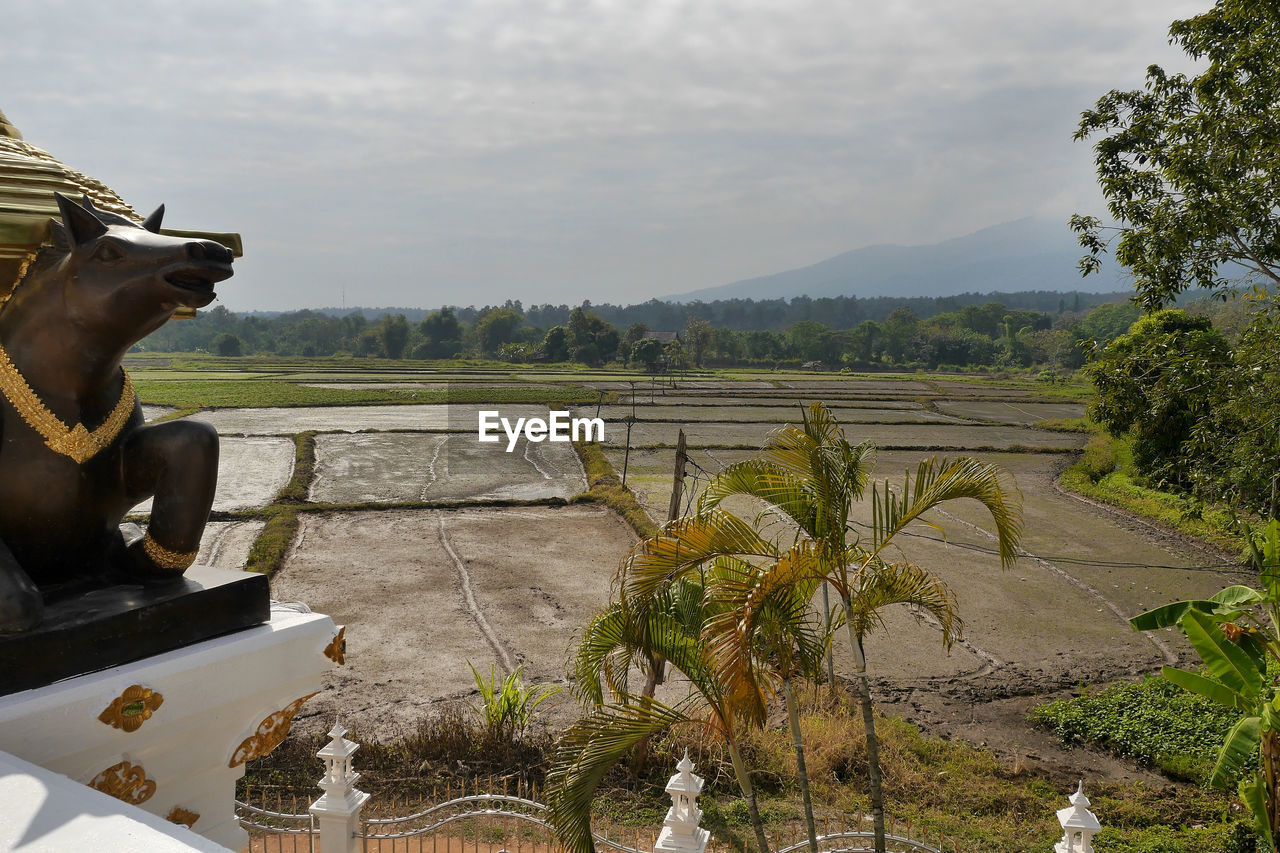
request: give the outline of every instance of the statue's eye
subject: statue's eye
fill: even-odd
[[[123,259],[124,255],[123,251],[111,241],[104,241],[97,246],[92,255],[93,260],[105,263],[113,263]]]

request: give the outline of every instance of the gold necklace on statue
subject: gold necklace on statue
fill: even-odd
[[[132,414],[136,400],[133,385],[127,372],[122,369],[123,385],[119,401],[103,423],[91,432],[79,421],[70,429],[46,407],[13,364],[4,348],[0,345],[0,392],[29,426],[43,437],[46,445],[52,450],[82,464],[110,445],[123,429]]]

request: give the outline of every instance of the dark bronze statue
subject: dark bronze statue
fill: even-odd
[[[123,216],[95,208],[86,195],[83,204],[58,194],[61,222],[53,221],[53,245],[41,248],[0,310],[0,568],[0,635],[29,631],[39,626],[45,608],[57,600],[114,584],[154,584],[181,577],[194,560],[214,496],[218,454],[217,433],[209,425],[191,420],[147,425],[121,360],[132,345],[168,321],[177,310],[204,307],[215,298],[214,285],[232,275],[233,251],[212,240],[158,234],[163,206],[139,225]],[[147,533],[120,524],[130,507],[154,496]]]

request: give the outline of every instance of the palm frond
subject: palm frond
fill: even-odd
[[[777,552],[777,545],[759,534],[752,525],[732,514],[717,508],[703,513],[669,522],[659,534],[638,544],[623,562],[620,571],[622,597],[627,600],[644,601],[672,581],[722,555],[773,557]]]
[[[558,839],[570,853],[594,853],[590,820],[591,800],[606,771],[639,742],[677,725],[690,722],[688,702],[673,707],[653,699],[621,705],[601,706],[560,733],[553,749],[547,777],[546,794],[549,820]]]
[[[954,593],[948,585],[935,575],[912,563],[901,562],[890,564],[880,564],[866,573],[858,590],[849,600],[847,615],[855,633],[859,638],[867,636],[871,629],[883,625],[881,611],[892,605],[908,605],[927,611],[937,620],[941,629],[944,646],[949,649],[962,634],[963,624],[960,618]]]
[[[751,459],[729,465],[712,477],[699,499],[698,508],[699,513],[718,507],[723,500],[732,496],[746,496],[762,501],[786,515],[801,530],[810,529],[817,508],[801,478],[779,465],[765,459]]]
[[[1021,494],[1015,486],[1005,487],[1005,474],[999,467],[967,457],[951,461],[934,457],[919,463],[913,478],[910,472],[906,474],[901,488],[894,490],[887,481],[872,488],[873,517],[871,553],[879,553],[890,543],[896,534],[934,508],[947,501],[970,498],[981,502],[990,513],[995,524],[1001,565],[1007,568],[1016,558],[1022,532]]]

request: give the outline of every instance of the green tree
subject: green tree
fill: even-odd
[[[829,365],[838,363],[840,354],[840,342],[830,327],[824,324],[811,321],[803,321],[795,324],[789,329],[787,334],[792,351],[796,357],[804,361],[820,361]]]
[[[712,326],[706,320],[696,317],[690,317],[685,327],[685,340],[687,349],[695,366],[701,367],[705,356],[711,344],[713,332]]]
[[[1108,240],[1097,217],[1074,215],[1070,224],[1089,254],[1080,261],[1083,272],[1096,271],[1109,242],[1114,239],[1116,260],[1132,272],[1142,305],[1148,310],[1159,309],[1189,286],[1200,286],[1224,293],[1240,275],[1273,286],[1280,284],[1280,66],[1280,6],[1271,0],[1220,0],[1208,12],[1170,25],[1170,40],[1205,67],[1199,75],[1170,74],[1155,64],[1148,68],[1143,89],[1130,91],[1111,90],[1083,115],[1075,137],[1078,141],[1101,135],[1094,145],[1096,172],[1112,218],[1120,225]]]
[[[241,341],[236,335],[227,333],[221,333],[214,339],[213,344],[214,351],[219,355],[226,357],[236,357],[242,355],[242,348]]]
[[[1261,589],[1232,585],[1207,599],[1183,601],[1151,610],[1129,620],[1136,630],[1154,630],[1176,625],[1182,630],[1205,665],[1201,673],[1165,665],[1161,674],[1173,684],[1239,712],[1240,718],[1225,737],[1210,777],[1210,784],[1228,789],[1235,782],[1240,797],[1251,813],[1256,831],[1268,850],[1274,853],[1280,848],[1280,695],[1272,672],[1280,663],[1280,521],[1270,520],[1258,544],[1251,533],[1247,537],[1255,567],[1259,570]]]
[[[1155,483],[1190,489],[1201,453],[1215,453],[1210,445],[1221,440],[1196,429],[1198,424],[1211,424],[1223,395],[1222,386],[1231,358],[1228,346],[1205,317],[1192,316],[1181,310],[1162,310],[1141,319],[1128,331],[1094,354],[1085,370],[1098,392],[1088,408],[1088,415],[1114,436],[1132,435],[1135,466]]]
[[[573,359],[587,364],[596,365],[612,359],[616,353],[621,338],[615,328],[597,315],[580,306],[573,309],[570,314],[566,337],[566,341],[570,355]]]
[[[452,308],[445,306],[424,318],[419,326],[419,333],[423,339],[423,344],[415,353],[415,357],[430,358],[449,358],[461,351],[463,331],[461,324]]]
[[[497,308],[484,313],[475,322],[474,333],[482,351],[486,353],[496,353],[503,345],[516,340],[524,319],[523,315],[512,308]]]
[[[1094,308],[1080,321],[1079,330],[1081,338],[1094,341],[1099,345],[1103,345],[1125,333],[1139,318],[1141,313],[1137,306],[1129,302],[1123,303],[1105,303]]]
[[[639,341],[633,348],[631,355],[633,360],[642,365],[648,365],[658,362],[663,354],[663,343],[655,338],[647,338]]]
[[[557,325],[550,328],[544,338],[542,347],[548,361],[555,362],[567,361],[569,353],[567,339],[567,331],[564,326]]]
[[[889,315],[881,326],[881,331],[884,355],[892,363],[900,363],[904,361],[908,353],[911,340],[916,333],[920,322],[917,316],[908,308],[897,308]]]
[[[873,508],[871,531],[859,535],[850,516],[855,504],[864,499],[874,447],[867,442],[851,446],[833,415],[818,402],[806,409],[802,426],[787,426],[771,434],[760,457],[725,467],[708,485],[698,505],[698,517],[715,511],[722,501],[732,496],[753,497],[793,523],[798,542],[814,546],[822,577],[839,594],[855,666],[854,677],[860,699],[866,734],[872,809],[877,853],[885,852],[884,795],[868,674],[863,642],[871,630],[882,625],[881,611],[896,604],[912,605],[932,612],[942,626],[942,644],[949,646],[961,629],[953,596],[945,584],[919,566],[905,560],[889,562],[884,556],[899,534],[933,508],[956,499],[976,499],[989,511],[995,526],[1001,564],[1006,567],[1015,559],[1022,528],[1020,495],[1005,484],[1001,469],[972,459],[922,461],[895,489],[888,481],[872,487],[870,499]],[[705,544],[693,542],[685,548],[696,553],[696,546],[715,548],[718,543],[708,537]]]
[[[376,327],[383,351],[387,358],[398,359],[402,357],[409,341],[410,329],[404,314],[398,314],[394,316],[384,315]]]
[[[623,339],[634,346],[639,341],[643,339],[645,335],[649,330],[645,323],[641,322],[634,322],[628,326]]]

